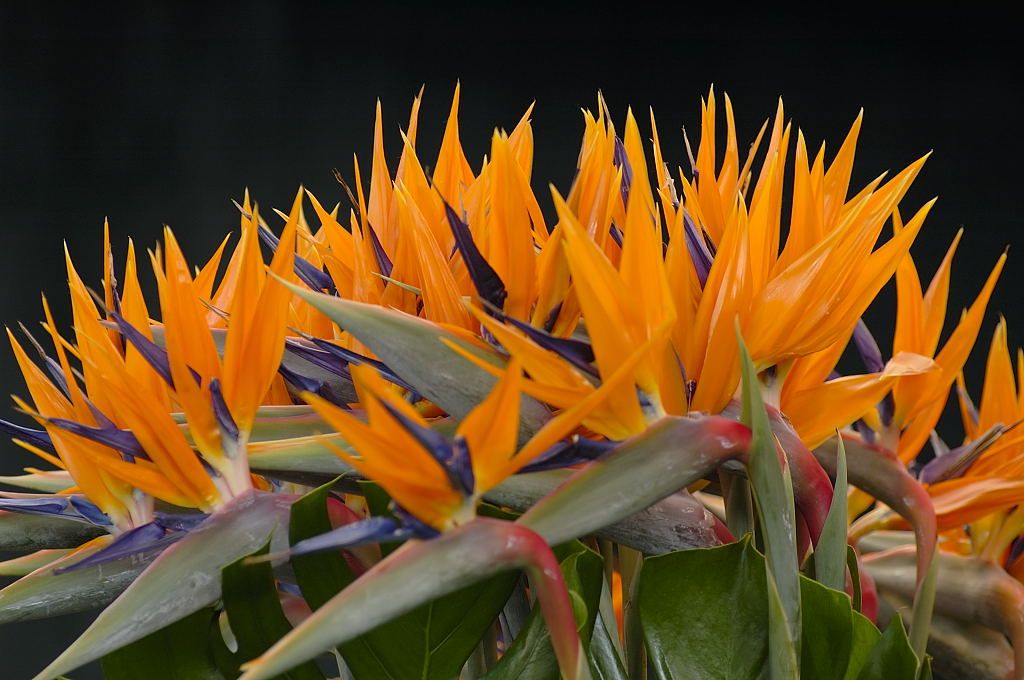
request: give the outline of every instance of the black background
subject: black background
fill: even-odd
[[[932,148],[935,152],[904,205],[914,208],[935,195],[941,197],[913,251],[928,278],[960,225],[968,227],[953,274],[950,316],[970,302],[1000,251],[1020,240],[1021,70],[1016,22],[994,10],[968,16],[843,4],[806,15],[766,9],[704,14],[701,3],[613,5],[608,11],[511,5],[487,7],[394,6],[365,9],[346,4],[299,8],[283,3],[207,8],[199,12],[145,3],[126,11],[99,4],[21,8],[3,2],[0,21],[0,323],[35,322],[40,316],[38,291],[48,291],[64,321],[62,240],[67,240],[87,281],[99,281],[102,220],[108,215],[119,254],[129,233],[144,247],[154,243],[163,224],[171,225],[195,261],[209,253],[227,230],[237,229],[237,214],[229,201],[249,187],[263,206],[287,208],[300,181],[327,203],[344,200],[330,170],[350,171],[353,151],[368,165],[375,98],[383,100],[389,159],[394,165],[412,97],[426,83],[418,147],[424,164],[433,164],[455,81],[463,82],[462,139],[473,166],[478,167],[493,127],[511,128],[535,98],[536,186],[569,187],[582,129],[580,107],[593,107],[600,87],[620,125],[629,104],[644,122],[648,105],[656,110],[666,157],[673,166],[685,161],[679,126],[699,127],[699,100],[711,83],[732,95],[743,149],[781,96],[813,149],[825,138],[835,150],[861,106],[867,111],[853,180],[860,185],[883,170],[897,170]],[[72,617],[0,628],[0,678],[26,678],[46,664],[89,619]],[[1020,310],[1022,267],[1013,251],[979,342],[986,347],[998,311],[1007,316],[1012,342],[1024,342],[1024,310]],[[0,390],[23,392],[10,352],[0,352]],[[884,349],[893,296],[889,290],[870,316]],[[8,474],[31,461],[6,442],[0,449],[0,470]],[[968,376],[977,386],[984,352],[975,352]],[[98,678],[91,668],[72,677]]]

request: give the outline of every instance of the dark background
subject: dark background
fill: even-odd
[[[200,13],[145,3],[123,12],[100,4],[0,9],[0,283],[0,323],[39,319],[39,290],[49,292],[64,322],[62,240],[67,240],[87,281],[99,282],[102,218],[109,216],[119,258],[129,232],[143,247],[154,243],[164,223],[171,225],[194,260],[207,255],[227,230],[237,229],[237,214],[230,202],[248,186],[263,206],[287,208],[300,181],[327,203],[344,199],[330,172],[337,166],[349,175],[353,151],[369,164],[375,98],[383,100],[389,159],[393,169],[412,97],[426,83],[418,147],[424,164],[433,164],[456,79],[463,81],[461,131],[468,157],[477,168],[494,126],[510,129],[535,98],[536,186],[569,187],[582,129],[580,107],[593,107],[602,88],[620,127],[628,104],[636,107],[646,137],[646,107],[655,108],[667,159],[674,166],[685,161],[679,126],[699,129],[699,99],[711,83],[732,95],[743,149],[781,96],[813,149],[825,138],[835,151],[861,106],[867,111],[853,180],[858,187],[884,169],[897,170],[932,148],[935,152],[904,205],[913,209],[936,194],[941,197],[914,249],[923,277],[930,276],[959,225],[968,227],[954,270],[950,316],[970,302],[1000,251],[1020,240],[1021,68],[1014,20],[997,12],[950,16],[840,4],[832,17],[767,10],[701,15],[690,2],[645,9],[637,3],[616,4],[607,12],[507,5],[495,9],[424,6],[358,9],[346,4],[301,9],[282,3],[208,9]],[[87,615],[0,628],[0,678],[25,679],[45,665],[90,619]],[[980,340],[986,347],[998,311],[1008,317],[1012,342],[1024,342],[1024,310],[1020,310],[1020,266],[1013,251]],[[0,390],[23,392],[10,352],[0,349]],[[12,473],[31,461],[6,442],[0,449],[0,471]],[[891,290],[871,316],[883,347],[891,313]],[[973,385],[980,381],[981,350],[968,367]],[[98,678],[95,668],[72,674],[76,678]]]

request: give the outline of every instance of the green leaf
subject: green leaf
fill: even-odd
[[[242,557],[222,569],[222,598],[229,626],[238,645],[237,652],[230,656],[231,665],[227,672],[233,677],[239,675],[239,665],[260,655],[292,629],[281,607],[272,568],[269,562],[248,565],[244,563],[247,557]],[[282,680],[323,680],[324,676],[313,662],[307,662],[281,675]],[[262,548],[250,555],[262,555],[268,553],[269,541]]]
[[[845,448],[840,437],[837,452],[837,469],[833,495],[830,507],[818,544],[814,549],[815,578],[824,585],[835,590],[843,590],[845,586],[848,548],[847,537],[847,469]]]
[[[870,653],[858,676],[858,680],[914,680],[918,673],[918,660],[910,646],[901,617],[894,616],[888,627]]]
[[[489,680],[544,680],[559,677],[558,665],[548,630],[538,606],[533,606],[525,627],[493,670],[485,676]],[[584,649],[590,644],[591,634],[595,628],[604,577],[603,562],[600,556],[577,541],[553,550],[561,558],[560,565],[573,602],[581,606],[574,608],[578,630]]]
[[[220,568],[261,547],[278,524],[285,522],[293,499],[286,495],[254,492],[233,499],[176,543],[168,548],[112,603],[106,608],[80,637],[38,676],[36,680],[45,680],[70,671],[144,637],[213,603],[221,596]]]
[[[225,676],[216,668],[209,646],[209,638],[217,616],[213,609],[204,608],[125,647],[106,655],[101,662],[103,673],[106,680],[137,680],[142,677],[151,680],[223,680]]]
[[[606,621],[602,613],[595,622],[591,638],[589,652],[593,680],[628,680],[624,666],[617,647],[618,637],[617,626],[615,620]]]
[[[843,592],[825,587],[814,587],[816,582],[806,578],[801,578],[802,609],[805,620],[814,624],[813,629],[807,629],[802,641],[800,671],[801,676],[807,678],[842,678],[849,664],[853,640],[853,614],[850,598]]]
[[[764,560],[746,540],[717,548],[685,551],[646,559],[638,584],[637,607],[648,655],[649,667],[654,678],[702,680],[706,678],[757,678],[768,662],[767,615],[767,585]]]
[[[641,576],[637,604],[653,677],[666,679],[741,678],[762,678],[769,667],[769,586],[764,557],[754,549],[749,539],[716,548],[684,551],[646,559]],[[916,660],[905,634],[886,633],[891,638],[882,643],[882,636],[868,619],[852,610],[850,599],[842,592],[830,589],[811,579],[799,577],[803,605],[800,677],[822,680],[857,680],[869,665],[894,669],[885,678],[912,680],[916,671]],[[912,662],[909,675],[905,674],[908,657]],[[798,677],[791,669],[785,677]]]
[[[462,419],[489,394],[498,380],[489,373],[473,364],[452,350],[445,342],[449,342],[495,365],[501,365],[500,358],[423,319],[386,308],[352,301],[311,291],[304,287],[286,283],[296,294],[365,344],[382,361],[425,397],[458,419]],[[551,418],[549,409],[533,399],[523,394],[520,417],[520,440],[525,441]]]
[[[851,643],[848,665],[842,680],[856,680],[881,637],[881,633],[875,625],[866,617],[855,611],[851,619],[852,624]]]
[[[433,678],[446,680],[458,675],[459,670],[497,616],[512,590],[517,576],[514,571],[463,588],[399,616],[341,645],[340,651],[353,674],[359,680],[382,678],[427,680]],[[298,583],[310,607],[318,609],[354,581],[354,576],[342,556],[336,551],[294,557],[292,561]],[[290,539],[292,543],[331,530],[326,506],[330,485],[325,485],[297,501],[293,509]],[[360,482],[373,515],[384,514],[390,499],[373,483]],[[402,649],[402,654],[395,654],[394,649]]]
[[[858,557],[855,549],[851,545],[846,545],[846,566],[850,574],[853,592],[853,607],[855,611],[860,612],[862,608],[862,589]]]
[[[771,603],[782,607],[769,606],[769,623],[772,634],[770,649],[770,664],[780,674],[799,656],[800,644],[801,612],[800,592],[795,531],[796,522],[792,486],[788,471],[782,467],[777,454],[776,442],[760,392],[759,383],[754,367],[737,325],[737,339],[740,353],[742,382],[742,421],[752,429],[752,439],[747,469],[764,538],[769,574],[774,584],[768,589],[777,588],[778,600],[772,595]]]

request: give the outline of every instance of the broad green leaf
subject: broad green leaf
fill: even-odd
[[[507,572],[479,583],[475,583],[409,611],[341,645],[340,650],[356,679],[447,679],[456,676],[488,628],[493,623],[512,590],[517,576],[516,572]],[[318,609],[355,579],[343,557],[335,551],[294,557],[292,561],[298,583],[311,607]],[[312,492],[294,505],[291,526],[291,543],[328,531],[331,527],[325,511],[330,484]],[[374,515],[384,514],[390,499],[375,485],[365,481],[360,487],[367,493],[368,505]],[[403,649],[401,654],[392,653],[395,648]]]
[[[127,646],[106,655],[101,662],[105,680],[184,680],[224,680],[225,676],[216,667],[209,646],[210,633],[215,624],[216,612],[209,608],[204,608]]]
[[[845,588],[848,546],[847,539],[847,470],[845,450],[840,437],[837,452],[837,469],[832,500],[822,533],[813,554],[815,569],[815,578],[825,586],[840,591]]]
[[[160,545],[127,558],[55,575],[55,570],[78,561],[101,547],[97,545],[56,561],[17,580],[0,591],[0,623],[44,618],[84,611],[109,604],[131,584],[138,576],[167,546]]]
[[[598,531],[639,513],[658,501],[664,499],[696,481],[725,461],[738,457],[747,450],[750,434],[746,427],[728,419],[712,416],[675,417],[667,416],[650,426],[644,433],[624,442],[603,458],[574,473],[569,479],[526,512],[519,521],[545,538],[549,544],[555,545]]]
[[[444,341],[450,342],[487,361],[500,365],[501,359],[426,320],[383,307],[356,302],[322,294],[294,284],[286,284],[298,295],[364,344],[381,360],[425,397],[458,419],[463,418],[490,393],[498,379],[454,352]],[[524,442],[550,418],[549,409],[524,394],[521,403],[520,437]]]
[[[846,552],[846,568],[848,569],[851,579],[853,593],[852,600],[854,610],[858,612],[862,611],[862,589],[859,563],[856,550],[851,546],[847,545]]]
[[[617,648],[618,634],[615,620],[607,622],[602,613],[595,623],[590,643],[589,654],[591,665],[591,672],[594,680],[628,680],[625,669]]]
[[[716,548],[685,551],[646,559],[638,586],[637,607],[652,676],[659,679],[758,678],[768,662],[767,613],[767,584],[763,558],[751,547],[748,540]]]
[[[103,529],[83,522],[67,518],[25,514],[5,511],[0,511],[0,551],[24,552],[45,549],[76,548],[89,540],[105,534]]]
[[[795,531],[796,522],[791,480],[779,460],[775,439],[760,392],[760,384],[737,324],[737,338],[740,352],[742,383],[742,421],[752,429],[752,439],[747,469],[764,538],[769,574],[775,585],[769,584],[770,603],[782,606],[769,606],[769,624],[771,633],[770,662],[778,677],[785,677],[800,651],[801,605]],[[778,600],[773,596],[772,587],[778,590]]]
[[[215,602],[221,595],[220,570],[228,564],[262,546],[277,526],[286,522],[293,498],[288,495],[253,492],[232,500],[179,541],[167,549],[122,593],[66,651],[37,676],[37,680],[46,680],[70,671],[150,634]]]
[[[856,680],[881,637],[881,633],[873,623],[860,613],[855,611],[851,619],[852,627],[850,650],[848,665],[842,680]]]
[[[685,551],[646,559],[640,581],[638,607],[653,678],[679,679],[766,677],[769,661],[769,581],[766,575],[765,558],[746,540],[716,548]],[[801,663],[800,677],[822,680],[855,680],[872,657],[882,664],[892,663],[892,680],[912,680],[917,665],[910,666],[910,675],[904,674],[906,657],[915,658],[905,635],[879,647],[880,633],[868,619],[853,611],[848,596],[801,575],[800,585],[803,601]]]
[[[257,657],[292,629],[281,607],[271,563],[245,564],[246,557],[242,557],[222,569],[222,598],[229,626],[237,645],[237,651],[230,656],[230,668],[225,669],[232,678],[239,674],[238,667],[243,663]],[[308,662],[286,672],[280,680],[323,680],[324,676],[313,662]],[[267,553],[269,542],[260,549],[250,555],[262,555]]]
[[[899,616],[895,616],[868,656],[858,676],[858,680],[912,680],[918,676],[918,660],[910,646],[902,620]]]
[[[808,630],[802,641],[800,671],[801,676],[807,678],[842,678],[849,664],[853,640],[853,613],[850,599],[844,592],[824,587],[814,587],[815,581],[803,578],[801,582],[802,612],[806,620],[814,623],[813,629]]]
[[[497,665],[485,676],[487,680],[545,680],[558,677],[559,669],[548,631],[538,606],[534,606],[524,628]],[[578,541],[553,549],[561,559],[560,564],[568,589],[574,601],[581,605],[574,609],[578,631],[585,650],[590,643],[598,613],[604,573],[601,557],[578,542]]]

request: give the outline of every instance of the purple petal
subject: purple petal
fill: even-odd
[[[346,380],[351,380],[351,375],[348,369],[349,362],[329,352],[307,346],[299,341],[292,339],[286,339],[285,349],[298,357],[334,375]]]
[[[616,136],[614,142],[614,147],[613,162],[616,168],[622,168],[622,178],[620,187],[623,203],[627,205],[633,179],[633,172],[622,141]]]
[[[48,373],[54,382],[65,396],[70,399],[70,393],[66,378],[63,369],[59,363],[48,355],[42,346],[22,323],[18,323],[23,333],[39,355]]]
[[[148,456],[140,443],[132,432],[111,426],[97,427],[88,426],[78,422],[60,418],[50,418],[49,422],[63,429],[76,435],[104,445],[119,451],[130,459],[138,457],[148,460]]]
[[[118,330],[125,339],[134,346],[139,353],[164,381],[170,388],[174,386],[166,350],[157,345],[149,339],[141,332],[125,320],[118,312],[108,312],[117,326]]]
[[[336,287],[332,278],[321,269],[312,263],[296,254],[294,260],[294,271],[297,277],[316,292],[325,291],[329,294],[336,294]],[[269,230],[261,225],[258,231],[260,239],[275,253],[279,245],[280,239]]]
[[[919,481],[926,484],[932,484],[962,477],[985,450],[991,447],[1007,430],[1001,424],[997,424],[987,430],[972,442],[956,448],[943,455],[936,457],[923,466],[919,474]]]
[[[83,495],[70,495],[69,500],[71,507],[91,523],[98,526],[111,526],[111,521],[101,509]]]
[[[522,332],[541,347],[557,354],[568,361],[577,368],[592,376],[599,376],[596,368],[592,365],[595,359],[592,347],[588,342],[566,338],[556,337],[527,323],[501,314],[501,319],[509,323]]]
[[[374,368],[387,380],[415,394],[416,390],[397,375],[384,363],[318,338],[307,336],[305,337],[317,347],[349,363],[360,365],[366,364]]]
[[[885,364],[876,340],[862,319],[859,318],[853,334],[853,339],[855,347],[869,373],[883,372]]]
[[[471,279],[478,293],[482,299],[499,309],[503,308],[507,293],[505,285],[497,273],[483,256],[477,247],[467,224],[461,220],[453,208],[445,201],[445,208],[448,221],[455,239],[456,248],[461,253]]]
[[[556,469],[589,462],[600,458],[616,446],[618,442],[602,440],[594,440],[578,437],[573,441],[565,441],[557,444],[536,458],[528,465],[521,469],[521,473],[537,472],[545,470]]]
[[[702,289],[705,284],[714,260],[714,255],[709,248],[707,242],[702,233],[702,229],[698,228],[685,209],[683,214],[684,228],[684,235],[689,253]]]
[[[390,277],[393,269],[393,265],[386,253],[372,225],[367,222],[367,230],[369,233],[376,260],[381,274],[387,277]]]
[[[212,405],[215,417],[222,433],[234,441],[239,441],[240,437],[240,432],[223,397],[219,379],[216,378],[210,381],[209,387],[212,399]]]
[[[61,574],[129,557],[145,551],[162,542],[172,543],[184,534],[178,533],[168,535],[163,527],[154,522],[140,526],[120,534],[107,546],[89,555],[83,559],[71,565],[54,570],[54,574]]]
[[[343,408],[348,409],[348,405],[342,400],[338,399],[328,385],[322,380],[317,379],[305,376],[288,368],[283,364],[278,368],[279,372],[287,383],[301,392],[308,392],[319,395],[333,404]]]
[[[437,462],[446,474],[453,489],[467,496],[472,495],[474,488],[472,469],[464,441],[460,450],[456,450],[455,445],[442,434],[420,424],[413,420],[385,401],[381,401],[382,406],[396,419]]]
[[[8,435],[13,439],[18,439],[49,453],[57,454],[49,435],[45,430],[38,430],[21,426],[2,419],[0,419],[0,431]]]
[[[623,248],[624,238],[622,231],[613,223],[611,223],[609,229],[610,235],[620,249]]]
[[[387,517],[372,517],[361,521],[341,526],[326,533],[300,541],[292,546],[289,551],[291,556],[296,556],[335,549],[353,548],[363,545],[387,542],[396,542],[405,540],[413,535],[411,531],[400,526],[394,519]]]

